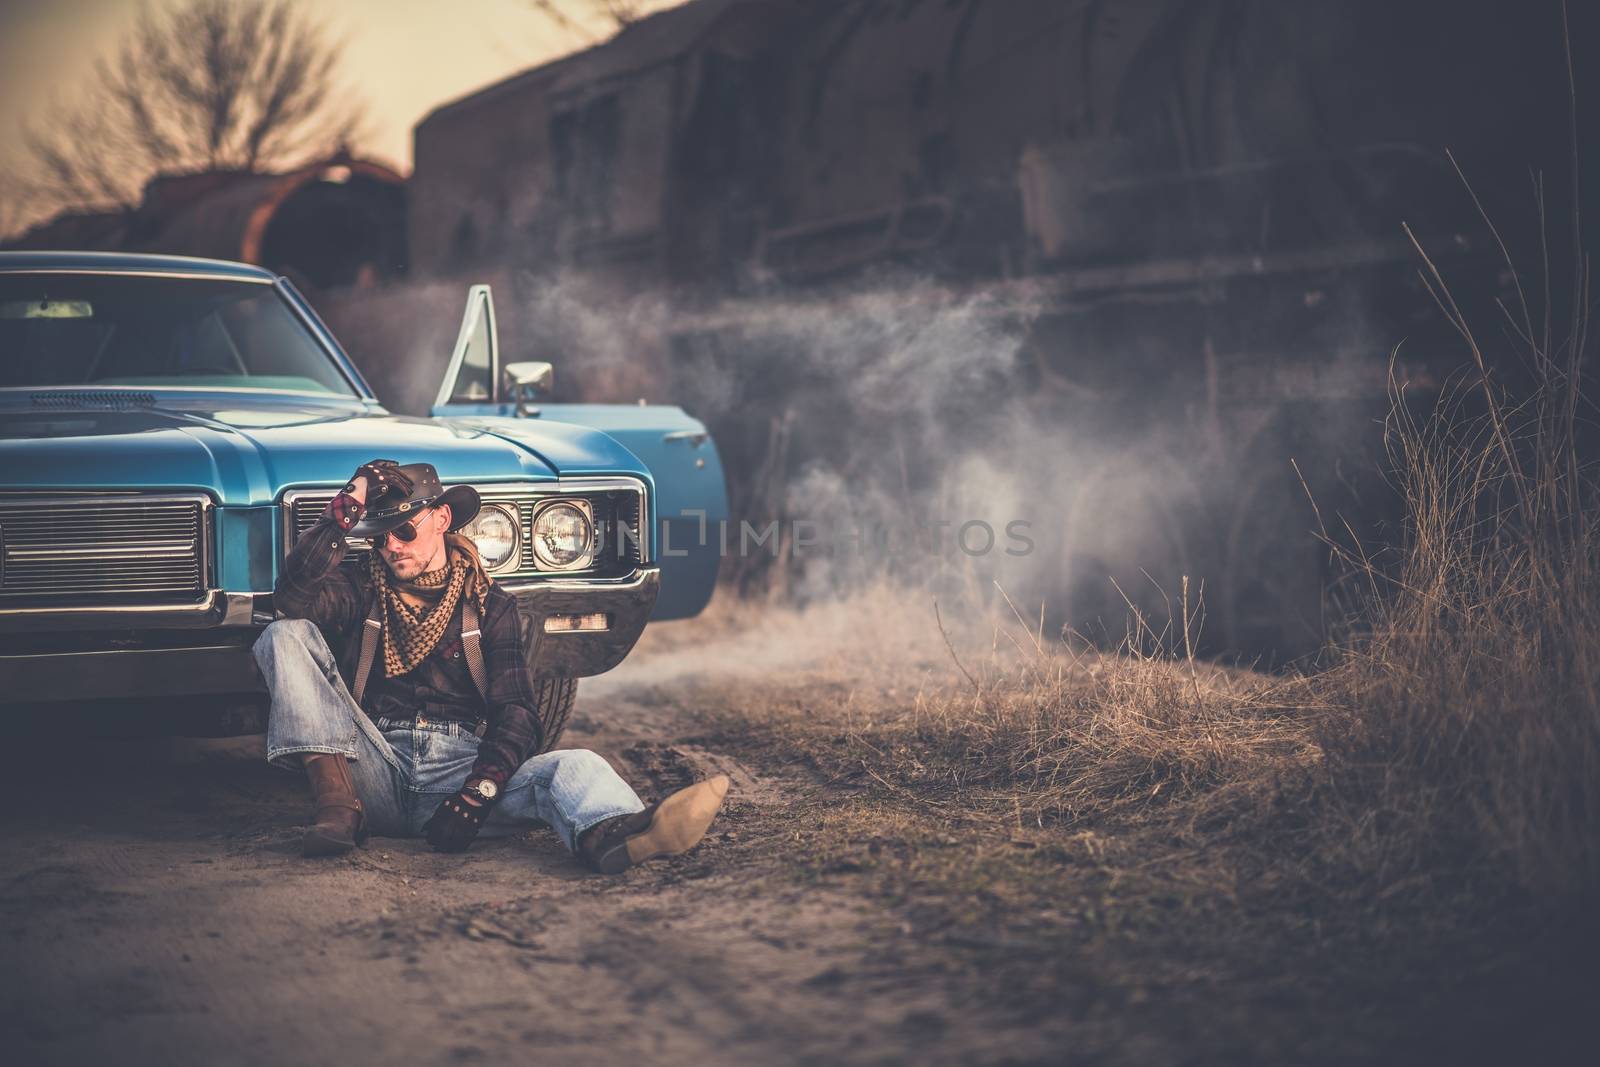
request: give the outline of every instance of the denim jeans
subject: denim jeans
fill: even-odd
[[[351,762],[351,774],[373,834],[391,836],[416,836],[444,799],[460,791],[477,757],[478,737],[464,724],[452,722],[373,720],[357,706],[337,670],[335,659],[316,624],[304,619],[282,619],[269,624],[252,648],[271,695],[266,744],[268,763],[298,771],[301,753],[343,753]],[[580,833],[604,819],[641,810],[645,805],[602,756],[586,749],[551,751],[526,760],[506,783],[503,797],[493,808],[479,836],[504,836],[540,823],[550,825],[572,851]]]

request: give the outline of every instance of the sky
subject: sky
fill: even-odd
[[[411,127],[434,107],[506,77],[605,38],[610,25],[591,0],[550,0],[585,32],[567,30],[541,11],[533,0],[330,0],[303,6],[327,27],[332,37],[345,40],[344,75],[369,104],[371,137],[362,146],[366,154],[409,172],[411,165]],[[0,170],[7,169],[21,123],[48,110],[53,100],[67,100],[91,75],[96,57],[110,54],[137,19],[141,0],[0,0]],[[183,0],[142,0],[155,8],[175,6]],[[649,0],[646,10],[672,6],[679,0]]]

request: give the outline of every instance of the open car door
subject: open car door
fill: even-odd
[[[491,291],[487,285],[471,286],[461,329],[431,414],[438,417],[504,418],[510,420],[543,419],[577,424],[602,431],[631,451],[650,472],[655,484],[655,558],[663,577],[652,620],[684,618],[699,614],[712,595],[720,559],[720,526],[728,517],[726,486],[719,454],[704,425],[678,407],[666,405],[552,404],[539,398],[550,393],[554,373],[549,363],[529,362],[501,366]]]

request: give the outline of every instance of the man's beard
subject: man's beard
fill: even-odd
[[[408,580],[415,577],[424,572],[422,563],[414,559],[402,559],[404,560],[385,561],[390,571],[394,576],[403,580]]]
[[[383,563],[396,578],[409,581],[430,570],[427,563],[436,562],[435,570],[446,565],[448,557],[446,552],[440,551],[427,562],[413,557],[393,559],[384,556]]]

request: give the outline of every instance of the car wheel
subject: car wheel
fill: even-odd
[[[534,679],[534,711],[542,725],[542,743],[537,754],[555,750],[564,732],[574,703],[577,684],[577,679],[568,677],[547,677]]]

